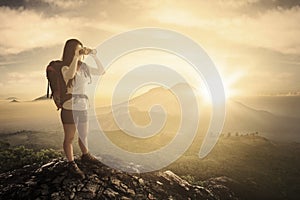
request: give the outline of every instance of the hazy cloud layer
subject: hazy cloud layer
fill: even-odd
[[[0,4],[0,70],[0,95],[15,91],[16,95],[27,88],[21,83],[30,82],[36,93],[31,95],[35,96],[44,92],[44,67],[52,59],[60,59],[63,44],[69,38],[75,37],[81,39],[88,46],[95,46],[115,34],[135,28],[153,26],[171,29],[187,35],[204,46],[217,65],[225,81],[228,85],[246,93],[255,93],[272,91],[300,91],[300,85],[298,84],[300,44],[300,5],[299,1],[291,0],[282,1],[278,0],[227,0],[205,1],[176,1],[166,0],[160,1],[118,0],[114,1],[82,0],[2,0]],[[35,78],[31,76],[20,76],[24,72],[34,74]],[[17,82],[12,79],[19,79]],[[41,78],[37,78],[39,73]]]

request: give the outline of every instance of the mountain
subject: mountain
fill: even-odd
[[[265,110],[277,115],[291,117],[300,118],[300,96],[252,96],[248,97],[240,97],[236,99],[237,101],[242,102],[243,102],[243,104],[256,109],[261,110]]]
[[[238,132],[243,134],[254,132],[258,132],[270,139],[274,140],[291,141],[300,141],[300,136],[299,136],[300,129],[299,118],[293,116],[279,115],[263,109],[256,109],[246,105],[242,102],[228,99],[226,103],[226,114],[223,132]],[[129,101],[129,105],[136,107],[140,110],[147,111],[148,106],[157,103],[162,104],[168,113],[178,115],[179,104],[176,99],[172,94],[170,90],[161,87],[157,87],[150,90],[144,94],[137,97]],[[171,88],[178,94],[189,95],[185,93],[189,85],[181,83]],[[207,116],[211,113],[208,106],[205,105],[199,96],[200,114]],[[194,109],[193,107],[189,107],[189,109]]]
[[[177,99],[176,95],[180,96],[184,96],[188,99],[195,98],[194,94],[190,94],[188,91],[192,90],[195,94],[196,95],[197,95],[196,90],[196,89],[190,86],[189,84],[185,83],[179,83],[170,88],[158,87],[152,89],[141,95],[134,98],[129,101],[129,105],[137,108],[142,111],[147,111],[151,105],[159,104],[163,106],[167,113],[173,115],[178,115],[180,112],[180,101],[181,100]],[[199,101],[199,103],[202,103],[201,97],[197,96],[197,97]],[[195,108],[190,107],[191,111]]]
[[[178,105],[175,97],[170,90],[162,87],[156,87],[141,95],[134,98],[129,101],[129,105],[132,106],[136,107],[140,110],[142,111],[146,111],[150,108],[148,107],[158,103],[164,106],[164,108],[168,111],[173,111],[177,110]]]
[[[49,100],[49,98],[47,98],[47,95],[44,95],[40,97],[34,99],[33,101],[47,100]]]
[[[142,174],[131,174],[113,169],[101,164],[86,164],[77,159],[76,162],[86,175],[86,179],[76,179],[69,173],[66,167],[67,163],[60,158],[46,164],[42,166],[38,166],[34,164],[25,166],[23,168],[0,174],[0,199],[124,199],[122,200],[131,199],[205,199],[210,200],[221,199],[239,199],[231,189],[226,185],[231,185],[234,181],[226,177],[212,178],[203,182],[203,186],[193,185],[178,176],[171,171],[160,171]]]
[[[159,117],[163,115],[162,110],[154,105],[158,104],[162,106],[168,116],[172,118],[179,115],[181,111],[180,103],[174,94],[185,96],[188,96],[187,89],[191,89],[195,92],[195,88],[191,88],[187,83],[180,83],[175,85],[170,89],[162,87],[157,87],[153,88],[146,92],[141,95],[129,100],[129,102],[124,102],[114,106],[114,111],[116,115],[118,115],[119,119],[123,119],[121,117],[127,115],[128,110],[130,111],[130,115],[140,124],[146,124],[151,121],[148,115],[148,111],[152,106],[152,117]],[[116,123],[113,117],[111,107],[96,108],[98,115],[97,117],[102,129],[111,131],[120,130]],[[194,111],[195,108],[190,106],[190,111]],[[124,123],[128,123],[128,121],[124,120]],[[193,97],[187,97],[190,98],[195,98]]]
[[[273,112],[262,109],[256,109],[251,106],[247,106],[243,102],[234,100],[227,100],[226,105],[226,116],[223,131],[224,133],[231,132],[239,132],[240,134],[244,134],[254,132],[258,132],[268,138],[273,140],[294,141],[300,141],[299,133],[300,129],[299,118],[292,115],[288,116],[286,115],[274,114]],[[150,90],[145,93],[130,100],[128,104],[131,115],[138,119],[149,121],[148,112],[149,108],[156,104],[160,104],[169,115],[170,116],[176,116],[180,115],[180,104],[169,88],[157,87]],[[111,112],[106,112],[106,115],[99,112],[101,116],[101,122],[104,123],[104,130],[118,130],[118,126],[116,125]],[[211,113],[209,106],[205,105],[199,96],[198,100],[201,116],[209,116]],[[181,83],[170,88],[177,94],[189,95],[185,93],[189,85]],[[117,105],[118,115],[125,115],[127,112],[127,102]],[[163,114],[160,110],[155,107],[153,109],[155,116]],[[194,107],[191,106],[187,108],[193,111]]]
[[[268,111],[262,110],[258,110],[245,105],[240,102],[232,100],[227,101],[226,116],[223,132],[255,132],[257,131],[264,134],[267,137],[276,140],[284,140],[299,141],[299,136],[297,136],[300,130],[299,119],[297,118],[285,116],[276,115]]]
[[[14,99],[9,102],[11,103],[18,103],[19,101],[15,99]]]

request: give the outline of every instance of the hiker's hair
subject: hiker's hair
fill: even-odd
[[[64,65],[69,66],[71,63],[74,57],[76,48],[78,44],[82,46],[83,46],[81,42],[79,40],[75,39],[70,39],[66,41],[63,52],[62,60]]]
[[[68,66],[72,63],[75,53],[75,51],[77,47],[78,44],[82,46],[84,45],[78,40],[76,39],[70,39],[68,40],[67,40],[64,47],[62,59],[63,65]],[[83,67],[85,77],[89,77],[90,79],[90,84],[91,82],[91,75],[89,70],[87,66],[80,61],[78,61],[78,65],[80,65],[80,67]],[[75,77],[71,79],[70,79],[67,84],[67,87],[69,87],[73,86],[73,82],[75,81]]]

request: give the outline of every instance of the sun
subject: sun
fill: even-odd
[[[221,78],[223,78],[223,82],[224,88],[226,99],[229,99],[237,96],[241,94],[241,92],[236,88],[235,87],[239,81],[240,80],[241,80],[245,73],[244,71],[238,71],[228,75]]]
[[[241,71],[237,71],[239,72],[236,72],[226,76],[222,76],[222,78],[224,89],[225,96],[226,100],[233,98],[237,96],[241,95],[241,93],[236,87],[238,83],[242,78],[244,76],[245,72]],[[200,82],[202,83],[196,84],[198,85],[197,89],[197,93],[201,98],[204,102],[204,103],[209,104],[211,103],[211,96],[209,90],[205,85],[204,82]]]

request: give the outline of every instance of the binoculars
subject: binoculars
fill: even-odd
[[[92,53],[95,54],[97,53],[96,49],[92,49],[85,47],[83,47],[79,52],[80,55],[87,55]]]

